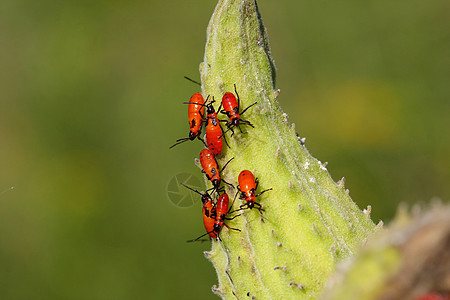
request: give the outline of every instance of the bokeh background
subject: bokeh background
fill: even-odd
[[[187,143],[169,151],[168,147],[177,139],[187,135],[186,107],[182,105],[199,87],[183,79],[184,75],[199,79],[198,66],[203,57],[206,28],[216,1],[108,1],[2,0],[0,7],[0,192],[0,282],[0,299],[216,299],[209,289],[216,283],[215,271],[203,255],[210,243],[185,243],[203,233],[200,203],[179,207],[170,202],[166,190],[171,179],[182,172],[201,176],[193,161],[201,147],[199,143]],[[450,51],[449,2],[444,0],[292,1],[259,1],[259,7],[268,30],[273,53],[278,70],[277,87],[281,89],[280,102],[315,157],[324,162],[336,181],[345,175],[352,199],[362,208],[372,204],[374,222],[393,218],[398,203],[427,203],[436,199],[448,201],[450,194],[450,98]]]

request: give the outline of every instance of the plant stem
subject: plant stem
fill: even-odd
[[[350,256],[375,228],[368,213],[361,212],[344,189],[343,182],[335,183],[322,163],[311,156],[295,131],[294,123],[290,125],[277,100],[279,91],[275,90],[275,65],[271,55],[267,34],[255,0],[220,0],[210,21],[204,59],[200,67],[203,93],[220,99],[224,92],[233,92],[235,83],[241,100],[241,110],[255,102],[259,102],[242,116],[256,127],[243,126],[245,134],[235,130],[233,137],[226,133],[230,148],[224,147],[223,153],[216,158],[221,166],[231,158],[235,158],[221,175],[236,187],[239,172],[248,168],[260,181],[258,192],[270,188],[274,188],[257,198],[265,210],[262,218],[257,209],[243,211],[241,216],[229,222],[230,227],[240,228],[242,232],[229,231],[224,227],[221,233],[222,242],[214,241],[210,252],[205,253],[215,266],[219,281],[219,287],[213,287],[214,292],[226,299],[252,297],[262,299],[315,298],[323,288],[325,281],[334,270],[336,263],[342,259]],[[238,199],[233,208],[237,209],[243,203]],[[228,193],[234,198],[236,190],[228,189]]]

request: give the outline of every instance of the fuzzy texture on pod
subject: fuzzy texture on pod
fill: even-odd
[[[217,272],[219,285],[213,287],[213,291],[225,299],[314,299],[321,292],[327,279],[334,270],[337,262],[352,255],[376,228],[369,215],[362,212],[350,198],[342,183],[338,184],[332,180],[324,164],[310,155],[304,144],[305,140],[299,137],[281,109],[277,100],[279,90],[275,90],[275,65],[271,55],[267,34],[255,0],[220,0],[209,23],[204,60],[200,67],[203,95],[210,95],[220,100],[225,92],[233,92],[235,83],[241,100],[241,110],[255,102],[259,102],[244,114],[243,118],[251,122],[256,127],[242,126],[243,134],[236,128],[232,138],[229,131],[227,137],[230,148],[224,146],[223,152],[216,157],[220,166],[234,157],[221,176],[236,187],[239,173],[247,168],[260,180],[256,193],[269,188],[274,188],[257,198],[265,210],[261,216],[257,209],[242,211],[242,215],[226,223],[232,227],[239,228],[242,232],[231,231],[224,227],[220,235],[222,242],[213,241],[211,251],[205,253],[206,257],[211,260]],[[238,191],[226,186],[231,199]],[[237,199],[233,209],[238,209],[244,200]],[[226,115],[218,116],[226,120]],[[220,103],[215,103],[216,110]]]

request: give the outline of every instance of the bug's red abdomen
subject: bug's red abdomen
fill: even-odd
[[[203,96],[199,93],[196,93],[191,96],[188,107],[188,115],[190,116],[193,114],[199,113],[203,115],[204,111],[204,100]]]
[[[217,218],[218,221],[224,221],[224,218],[227,213],[229,205],[229,196],[225,193],[223,193],[223,194],[219,196],[216,206]]]
[[[217,113],[213,112],[215,113],[208,114],[207,118],[206,135],[206,139],[208,148],[210,149],[212,153],[216,155],[221,153],[223,147],[222,134],[222,130],[219,124],[219,120],[217,116]]]
[[[220,176],[218,166],[213,154],[209,149],[203,149],[200,153],[200,162],[202,166],[202,168],[208,179],[212,182],[214,187],[218,188],[218,187],[220,183]]]
[[[230,120],[237,119],[235,118],[240,119],[238,102],[237,102],[236,98],[233,93],[227,92],[223,95],[222,101],[222,105],[227,115],[230,119]]]
[[[217,201],[216,206],[216,219],[214,225],[214,233],[218,236],[224,224],[225,219],[228,211],[229,202],[229,198],[227,194],[223,193],[224,194],[220,195]]]
[[[256,187],[255,180],[254,176],[251,171],[247,170],[243,170],[239,175],[238,179],[240,191],[245,195],[245,200],[248,202],[252,201],[253,203],[255,200],[255,191]]]
[[[199,133],[200,135],[200,130],[202,125],[203,119],[199,114],[197,114],[193,116],[192,115],[189,121],[190,125],[190,133],[189,135],[191,139],[194,139]]]
[[[214,231],[214,227],[216,220],[216,210],[212,201],[208,201],[204,204],[203,209],[203,221],[206,232],[209,233],[209,236],[214,239],[218,237]]]
[[[203,120],[204,110],[204,100],[203,96],[199,93],[195,93],[197,94],[192,95],[189,102],[188,107],[188,114],[190,126],[190,136],[194,137],[200,133],[201,128]]]

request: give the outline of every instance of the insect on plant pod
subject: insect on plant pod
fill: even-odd
[[[233,127],[238,127],[241,132],[240,125],[248,125],[254,128],[254,127],[249,121],[241,119],[241,115],[242,115],[251,107],[258,103],[256,102],[250,105],[241,112],[239,112],[240,106],[240,100],[239,96],[237,92],[236,85],[234,85],[235,93],[237,96],[237,100],[233,93],[227,91],[223,96],[222,101],[222,105],[224,109],[220,112],[227,115],[230,120],[226,124],[227,128],[232,131],[231,137],[234,134]]]
[[[216,112],[212,104],[214,100],[207,106],[206,137],[207,148],[208,147],[214,155],[218,155],[222,152],[223,144],[222,138],[227,143],[223,134],[222,128],[220,124],[221,120],[219,120]],[[219,110],[222,108],[220,104]]]
[[[202,171],[211,182],[213,186],[213,189],[218,190],[220,185],[221,181],[233,187],[233,185],[220,178],[220,172],[223,171],[228,164],[233,158],[232,158],[225,164],[221,170],[219,170],[217,162],[212,152],[208,149],[203,149],[200,153],[200,162],[202,167]]]
[[[202,138],[200,137],[202,125],[204,120],[204,112],[205,102],[203,97],[200,93],[196,93],[192,95],[189,102],[185,102],[185,104],[188,104],[188,114],[190,129],[188,138],[182,138],[177,140],[175,144],[168,148],[170,149],[181,143],[197,138],[205,144]]]
[[[262,210],[261,204],[255,202],[257,197],[264,193],[264,192],[272,190],[272,188],[265,190],[256,195],[256,190],[259,182],[254,176],[251,171],[247,170],[243,170],[239,175],[238,180],[239,184],[238,188],[241,193],[239,198],[244,200],[247,202],[241,205],[239,209],[247,209],[245,208],[252,209],[256,205],[258,210],[261,212]]]

